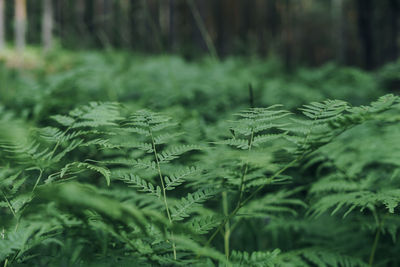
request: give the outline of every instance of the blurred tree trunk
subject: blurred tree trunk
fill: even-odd
[[[94,16],[95,24],[94,26],[96,35],[102,47],[104,48],[109,46],[109,39],[107,35],[106,18],[106,1],[104,0],[96,0],[94,3]]]
[[[398,56],[398,39],[399,27],[400,5],[399,0],[390,0],[389,6],[390,8],[390,24],[391,33],[390,31],[389,50],[389,60],[396,60]]]
[[[5,45],[5,0],[0,0],[0,51],[2,51],[4,49]]]
[[[373,9],[371,0],[357,0],[358,16],[358,24],[360,37],[363,50],[364,67],[369,70],[375,68],[374,53],[373,30],[372,24],[373,20]]]
[[[119,9],[120,17],[116,19],[119,21],[119,31],[121,43],[121,46],[126,48],[130,47],[131,39],[131,33],[130,16],[132,16],[131,11],[131,1],[129,0],[122,0],[119,5],[120,6],[116,9]]]
[[[148,31],[152,33],[153,39],[149,45],[152,45],[154,50],[159,52],[163,51],[163,44],[161,35],[160,18],[160,10],[159,5],[160,5],[159,1],[153,0],[145,0],[144,2],[144,6],[146,18],[146,23]]]
[[[52,1],[54,0],[43,0],[43,7],[42,28],[42,40],[43,48],[45,52],[50,50],[52,47],[53,38],[52,34],[53,28],[53,6]]]
[[[277,53],[277,40],[279,37],[280,24],[281,20],[280,15],[277,9],[277,0],[269,0],[267,4],[266,21],[267,29],[269,29],[269,44],[268,49],[274,53]]]
[[[290,0],[286,0],[285,2],[284,15],[284,55],[285,67],[288,72],[292,71],[293,64],[292,59],[292,47],[291,47],[293,39],[292,27],[291,23],[292,19],[291,5]]]
[[[340,64],[344,63],[344,57],[345,45],[343,21],[344,18],[343,13],[343,0],[332,0],[332,12],[333,22],[332,20],[333,26],[333,43],[335,46],[335,53],[336,61]]]
[[[192,31],[192,38],[195,45],[203,51],[203,52],[208,50],[205,43],[206,41],[203,35],[202,36],[201,26],[204,25],[204,20],[205,16],[204,11],[204,1],[202,0],[195,0],[197,1],[188,0],[191,10],[193,15],[192,26],[191,28],[195,30]],[[196,13],[198,18],[196,21]]]
[[[16,47],[19,52],[23,52],[25,48],[26,24],[27,24],[26,15],[26,0],[15,0],[15,41]]]
[[[225,56],[225,45],[224,47],[226,32],[225,34],[224,27],[224,21],[223,19],[224,15],[222,3],[222,0],[220,1],[214,1],[213,9],[214,13],[216,28],[216,39],[217,53],[222,56]]]
[[[170,12],[169,5],[169,1],[160,1],[159,6],[159,21],[160,27],[161,37],[163,41],[168,39],[167,38],[169,33],[169,29],[170,23],[169,24],[170,18]]]
[[[168,39],[169,47],[170,51],[175,51],[176,49],[176,23],[175,4],[175,0],[169,0],[169,30]]]
[[[85,8],[86,8],[85,4],[85,0],[78,0],[76,1],[75,10],[76,14],[75,19],[76,20],[75,22],[77,26],[78,32],[80,35],[84,35],[86,31],[85,20]]]

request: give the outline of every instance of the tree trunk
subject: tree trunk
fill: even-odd
[[[130,47],[131,39],[131,33],[130,16],[132,16],[131,12],[132,12],[131,4],[131,0],[124,0],[120,2],[119,7],[119,12],[120,16],[119,21],[120,27],[119,25],[120,30],[119,31],[120,39],[119,39],[121,44],[120,45],[125,48],[129,48]]]
[[[85,31],[87,31],[85,23],[85,11],[86,7],[85,0],[78,0],[76,1],[75,10],[75,22],[77,26],[78,32],[81,36],[86,36],[84,35],[88,33]]]
[[[0,0],[0,51],[2,51],[4,49],[5,45],[5,0]]]
[[[96,0],[94,3],[94,10],[95,32],[99,42],[102,48],[106,48],[109,46],[109,42],[107,34],[106,24],[106,12],[105,8],[106,8],[104,0]]]
[[[15,41],[16,47],[18,52],[23,52],[25,48],[26,25],[27,24],[26,17],[26,0],[15,0]]]
[[[285,2],[284,19],[284,59],[286,71],[291,72],[292,70],[293,65],[292,58],[292,49],[293,37],[291,21],[292,19],[292,13],[290,0],[286,0]]]
[[[389,55],[388,59],[392,61],[397,59],[398,57],[398,39],[399,25],[400,5],[398,0],[390,0],[390,24],[389,51]]]
[[[169,0],[169,29],[168,38],[169,48],[171,52],[174,52],[176,49],[176,16],[175,11],[176,9],[175,0]]]
[[[52,46],[52,42],[53,36],[52,37],[53,23],[53,10],[52,1],[54,0],[43,0],[43,7],[42,28],[42,38],[43,48],[45,52],[50,50]]]
[[[374,53],[374,47],[372,27],[373,13],[372,0],[357,0],[358,8],[358,24],[360,37],[363,49],[364,67],[369,70],[375,68]]]
[[[340,64],[344,64],[345,39],[343,23],[344,16],[343,15],[343,0],[333,0],[332,5],[332,13],[333,33],[332,40],[335,46],[335,53],[336,61]]]

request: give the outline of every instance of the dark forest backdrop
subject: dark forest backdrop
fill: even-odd
[[[214,56],[223,57],[230,54],[241,55],[277,55],[281,57],[288,68],[302,64],[314,66],[333,60],[341,64],[358,66],[368,69],[373,69],[397,58],[399,51],[399,28],[400,0],[232,0],[4,0],[0,0],[0,11],[4,8],[5,40],[13,41],[14,29],[18,22],[16,5],[26,9],[26,36],[28,44],[40,44],[45,37],[42,32],[44,23],[52,28],[55,39],[65,48],[120,48],[148,52],[172,52],[191,57],[208,53]],[[24,12],[20,10],[19,16],[24,16]]]

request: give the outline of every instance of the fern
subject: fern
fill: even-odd
[[[161,197],[161,188],[158,186],[154,186],[153,184],[142,179],[139,176],[130,174],[120,178],[117,178],[123,181],[123,182],[133,186],[133,187],[140,188],[140,191],[148,193],[155,196],[159,198]]]
[[[108,187],[110,184],[110,171],[107,169],[103,167],[98,166],[91,164],[83,162],[75,162],[67,164],[63,169],[62,167],[60,174],[60,178],[63,178],[64,175],[72,169],[76,168],[78,169],[83,168],[92,170],[101,174],[106,180]]]
[[[235,115],[238,120],[215,123],[201,120],[194,115],[177,125],[170,117],[146,110],[134,111],[115,103],[99,102],[79,107],[66,114],[50,116],[52,120],[42,128],[32,129],[14,122],[11,115],[0,114],[0,239],[0,260],[9,265],[125,265],[230,266],[336,266],[397,265],[399,221],[397,214],[400,201],[399,150],[399,98],[388,94],[367,106],[355,107],[344,101],[331,100],[304,105],[299,115],[285,110],[279,105],[263,108],[247,109]],[[180,111],[169,111],[178,117]]]
[[[188,168],[178,171],[180,172],[170,174],[169,176],[165,176],[164,178],[165,184],[165,189],[167,190],[171,190],[175,189],[175,187],[180,185],[184,182],[186,177],[195,175],[196,174],[200,171],[194,167],[186,167]]]
[[[186,198],[182,198],[174,207],[171,207],[171,217],[173,221],[177,221],[182,220],[186,217],[189,217],[189,215],[193,209],[196,205],[197,204],[201,203],[212,197],[217,193],[215,190],[209,189],[203,189],[205,190],[200,190],[193,193],[192,195],[190,192]]]

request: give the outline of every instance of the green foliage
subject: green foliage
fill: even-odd
[[[315,224],[326,215],[346,217],[351,216],[355,222],[363,223],[357,238],[369,240],[376,233],[391,235],[396,243],[397,221],[394,214],[400,202],[400,194],[397,188],[399,172],[398,162],[371,156],[358,162],[357,172],[348,170],[345,159],[353,161],[354,157],[345,154],[357,152],[344,150],[341,157],[334,155],[338,145],[342,150],[352,147],[341,144],[342,140],[354,138],[352,131],[370,127],[376,123],[383,124],[385,133],[391,135],[400,133],[394,125],[398,120],[399,98],[389,94],[368,106],[354,107],[342,101],[313,102],[299,109],[305,116],[301,117],[284,110],[279,104],[268,108],[253,108],[237,113],[238,120],[229,122],[225,131],[232,136],[209,144],[186,144],[179,125],[166,116],[144,110],[131,112],[113,103],[94,103],[77,108],[65,115],[50,116],[60,126],[48,126],[25,133],[25,141],[13,138],[8,132],[18,127],[8,115],[3,118],[2,152],[4,165],[1,169],[2,217],[1,260],[14,264],[62,264],[70,254],[69,264],[89,264],[112,256],[115,262],[123,262],[125,258],[151,264],[211,265],[217,261],[224,265],[255,266],[361,266],[373,256],[361,247],[352,247],[354,253],[318,241],[325,233],[316,233],[305,242],[293,240],[293,245],[283,245],[279,251],[280,234],[287,232],[308,237],[313,225],[301,224],[311,214]],[[316,169],[312,184],[296,179],[296,172],[308,172]],[[250,237],[246,229],[253,224],[257,235],[249,249],[242,246]],[[76,245],[90,241],[100,251],[96,253],[90,249]],[[224,253],[218,250],[221,242],[217,237],[220,232],[224,233]],[[286,220],[287,230],[278,230],[283,226],[274,222]],[[379,167],[369,168],[375,159]],[[99,174],[105,178],[105,186],[98,178]],[[270,245],[263,244],[263,238],[270,239]],[[300,222],[291,227],[291,220]],[[229,246],[237,248],[231,253]]]
[[[271,64],[258,62],[248,70],[238,71],[234,60],[218,64],[207,62],[195,65],[172,58],[142,59],[142,68],[133,65],[124,72],[122,66],[129,66],[122,57],[101,58],[87,54],[80,59],[81,68],[53,74],[41,82],[47,85],[36,99],[21,98],[19,103],[5,102],[0,108],[0,260],[4,266],[193,266],[398,266],[400,182],[400,98],[390,93],[366,105],[366,99],[356,98],[362,106],[339,100],[321,100],[330,89],[324,89],[312,97],[281,102],[285,104],[268,106],[272,92],[254,90],[255,98],[249,101],[258,107],[248,108],[247,81],[261,76],[260,66]],[[313,74],[302,69],[292,79],[306,81],[297,92],[291,91],[287,95],[296,95],[308,90],[305,84],[329,78],[328,84],[339,82],[327,74],[328,70],[362,83],[371,81],[365,73],[328,66]],[[169,81],[173,67],[189,75]],[[86,67],[87,62],[97,62],[92,71],[100,76],[96,80]],[[215,81],[224,76],[219,92],[205,76]],[[112,73],[103,65],[106,60],[117,63]],[[160,60],[169,66],[168,72],[160,72]],[[152,82],[138,77],[153,74]],[[255,83],[254,87],[267,83],[275,84],[273,80]],[[95,94],[102,101],[90,102]],[[71,96],[63,99],[65,87]],[[199,69],[210,68],[202,74]]]

